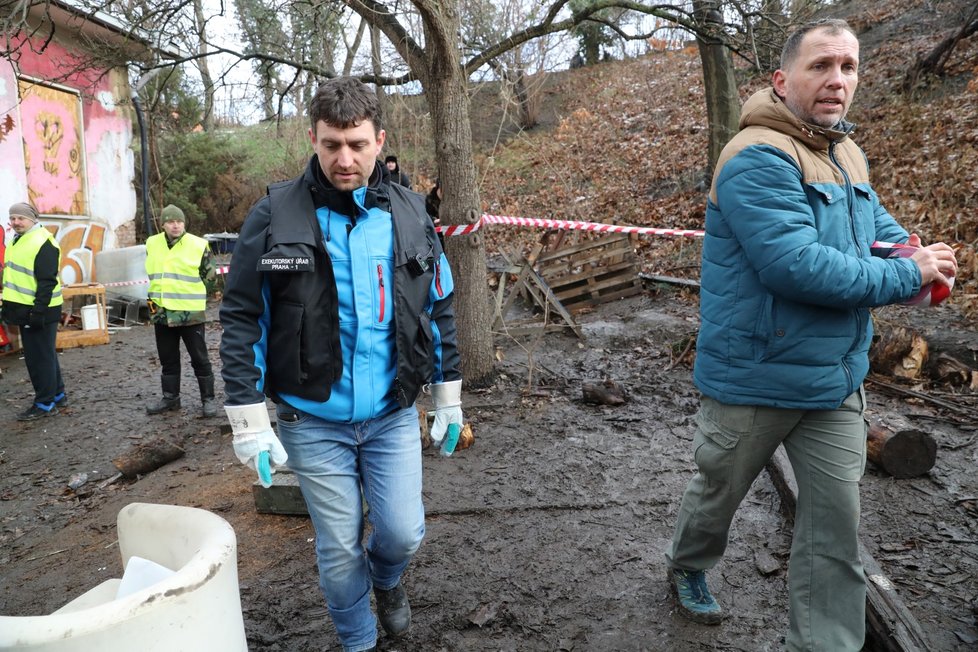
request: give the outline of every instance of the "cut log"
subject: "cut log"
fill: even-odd
[[[917,429],[893,430],[882,425],[870,424],[867,433],[867,458],[895,478],[908,478],[920,476],[928,472],[936,463],[937,444],[930,434]]]
[[[432,444],[430,433],[429,417],[433,422],[434,412],[429,413],[422,409],[419,409],[419,424],[421,433],[422,449],[427,450]],[[471,447],[474,443],[474,434],[470,423],[465,423],[460,432],[458,441],[455,450],[462,450]]]
[[[169,441],[159,438],[155,438],[134,446],[127,452],[112,460],[113,465],[128,479],[134,479],[141,475],[144,475],[170,462],[180,458],[185,454],[184,449]]]
[[[978,373],[963,362],[945,353],[940,353],[930,366],[930,376],[935,380],[953,386],[966,386],[974,389],[978,383]]]
[[[878,320],[874,322],[875,340],[870,350],[870,358],[871,368],[879,374],[909,378],[918,378],[927,359],[929,349],[927,341],[921,334],[912,329]]]
[[[588,382],[583,383],[582,388],[583,399],[585,403],[601,404],[615,406],[622,405],[628,401],[624,392],[619,386],[609,379],[600,383]]]

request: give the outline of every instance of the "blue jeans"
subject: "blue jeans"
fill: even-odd
[[[420,433],[417,410],[413,407],[396,410],[384,416],[355,423],[333,423],[280,404],[277,409],[279,437],[289,456],[288,465],[296,474],[316,533],[316,551],[322,592],[345,652],[358,652],[375,646],[377,635],[376,619],[370,608],[370,588],[389,589],[397,585],[403,571],[419,547],[425,532],[422,496],[422,466]],[[364,522],[363,499],[369,507],[368,517],[372,530],[365,548],[363,544]]]
[[[791,651],[858,652],[864,644],[866,585],[858,550],[859,482],[864,470],[866,456],[865,395],[862,387],[834,410],[805,410],[723,404],[704,396],[696,420],[693,455],[699,471],[688,485],[681,504],[674,537],[666,556],[670,567],[688,570],[708,570],[723,556],[735,511],[780,443],[784,446],[799,486],[788,574],[790,606],[786,648]]]

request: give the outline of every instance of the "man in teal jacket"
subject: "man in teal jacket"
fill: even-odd
[[[702,267],[701,320],[693,379],[703,395],[696,421],[694,455],[698,470],[683,496],[673,541],[667,552],[668,576],[683,615],[711,625],[722,621],[722,611],[706,585],[705,572],[723,556],[733,513],[779,444],[784,445],[800,487],[789,568],[790,628],[786,641],[788,650],[859,651],[864,639],[865,581],[858,553],[859,481],[865,464],[864,381],[872,335],[870,307],[905,302],[931,282],[948,286],[957,269],[953,249],[942,243],[923,248],[917,235],[908,235],[882,207],[870,184],[866,157],[849,136],[854,126],[844,120],[858,81],[859,42],[844,20],[827,20],[804,25],[788,38],[771,88],[757,93],[744,105],[739,132],[725,148],[717,164],[707,208]],[[911,258],[874,258],[869,249],[874,240],[905,243],[919,247]]]

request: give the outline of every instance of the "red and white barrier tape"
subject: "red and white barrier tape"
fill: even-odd
[[[673,229],[631,226],[577,221],[534,218],[503,216],[484,214],[479,221],[473,224],[463,225],[439,226],[436,230],[446,236],[464,235],[473,233],[481,229],[484,224],[495,224],[563,230],[577,230],[604,233],[625,233],[629,234],[692,237],[703,237],[705,232],[701,230]]]
[[[101,283],[105,287],[116,287],[137,285],[150,283],[148,278],[144,279],[130,281],[110,282]],[[224,266],[220,266],[215,269],[215,274],[227,274],[230,267],[226,265]]]
[[[436,231],[446,236],[455,236],[471,234],[481,229],[484,224],[501,224],[505,225],[560,230],[575,230],[602,233],[620,233],[646,235],[689,237],[704,237],[704,230],[675,229],[631,226],[567,220],[502,216],[483,214],[479,221],[473,224],[444,226],[436,227]],[[106,287],[128,286],[149,283],[148,279],[132,281],[112,282],[102,283]],[[221,266],[216,269],[216,274],[227,274],[229,266]]]

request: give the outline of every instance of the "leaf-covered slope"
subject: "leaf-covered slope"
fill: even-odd
[[[707,133],[701,69],[696,49],[648,54],[642,58],[561,73],[548,85],[545,101],[560,102],[556,126],[523,134],[482,154],[479,163],[482,170],[481,193],[486,211],[493,214],[570,219],[657,227],[702,228],[708,182],[705,176]],[[953,51],[942,77],[928,79],[909,93],[901,91],[906,73],[916,60],[961,26],[968,3],[961,1],[898,0],[894,2],[848,2],[834,7],[834,14],[849,18],[863,43],[860,86],[849,118],[859,125],[854,137],[870,157],[873,185],[890,212],[926,241],[944,240],[959,245],[960,273],[952,300],[971,311],[978,305],[977,262],[973,250],[978,230],[978,35],[964,40]],[[695,277],[698,273],[698,246],[660,238],[642,238],[640,245],[648,271]],[[486,235],[490,248],[525,249],[541,232],[493,227]],[[742,98],[767,84],[766,76],[743,79]]]

